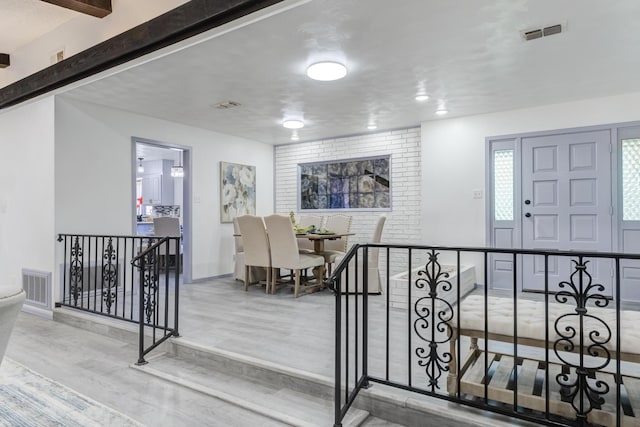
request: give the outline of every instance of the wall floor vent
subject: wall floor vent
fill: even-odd
[[[49,272],[38,271],[36,270],[22,269],[22,286],[26,294],[26,300],[24,304],[42,308],[51,308],[51,284],[52,274]]]

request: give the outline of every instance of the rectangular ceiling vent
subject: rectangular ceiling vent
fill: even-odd
[[[225,101],[212,105],[212,108],[223,110],[239,107],[241,104],[238,102],[227,100],[229,101]]]
[[[566,31],[566,23],[564,24],[557,24],[544,27],[540,28],[537,28],[521,31],[521,36],[525,41],[529,41],[552,35],[559,34]]]

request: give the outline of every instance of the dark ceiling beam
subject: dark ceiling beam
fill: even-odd
[[[42,0],[42,1],[79,12],[87,14],[95,17],[102,18],[108,15],[112,12],[112,7],[111,0]]]
[[[147,22],[20,80],[0,89],[0,109],[12,106],[124,63],[206,31],[217,27],[272,5],[279,3],[284,0],[192,0],[176,8]]]
[[[10,67],[10,55],[8,54],[0,53],[0,68],[7,68],[9,65]]]

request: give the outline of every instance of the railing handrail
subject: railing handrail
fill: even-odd
[[[357,252],[359,247],[364,246],[360,244],[354,244],[350,248],[337,266],[333,271],[331,275],[324,281],[328,288],[335,293],[340,292],[335,288],[335,284],[338,283],[337,279],[348,265],[350,261],[355,255]]]
[[[109,234],[105,235],[99,234],[86,234],[64,233],[58,233],[58,242],[62,241],[62,237],[86,237],[109,238],[119,238],[142,239],[156,239],[160,237],[160,236],[133,235],[115,235]]]
[[[508,248],[473,247],[457,246],[444,246],[422,245],[383,243],[364,243],[352,245],[358,247],[400,249],[404,249],[454,251],[485,253],[495,253],[525,255],[541,255],[564,256],[580,256],[590,258],[614,258],[635,259],[640,260],[640,254],[616,252],[596,252],[582,251],[560,250],[549,249],[545,250]],[[342,261],[344,262],[351,251],[349,251]],[[335,272],[337,273],[338,269],[342,264],[341,262]]]
[[[166,236],[161,238],[146,249],[142,251],[130,261],[131,265],[138,267],[135,263],[146,256],[150,253],[154,251],[156,248],[172,239],[180,239],[177,237]],[[159,237],[153,236],[157,239]]]

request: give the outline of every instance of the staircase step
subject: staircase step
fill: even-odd
[[[150,358],[150,364],[140,366],[132,365],[132,367],[148,374],[227,402],[283,423],[294,426],[307,427],[316,427],[332,425],[334,410],[332,401],[316,396],[273,385],[258,379],[228,374],[212,369],[210,365],[194,363],[193,359],[187,360],[164,353]],[[343,422],[343,426],[359,427],[369,416],[368,412],[360,409],[352,408]]]

